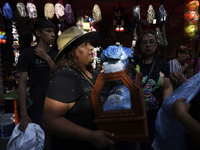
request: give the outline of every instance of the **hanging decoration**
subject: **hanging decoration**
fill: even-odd
[[[160,6],[158,12],[158,19],[157,17],[158,22],[158,26],[156,28],[156,34],[158,42],[160,46],[167,46],[168,44],[167,38],[166,35],[165,26],[165,22],[167,19],[167,13],[163,5],[163,1],[161,0],[160,2]],[[160,30],[160,25],[162,29],[162,33]]]
[[[198,11],[199,5],[199,1],[197,0],[192,1],[188,2],[188,0],[186,0],[185,3],[184,17],[185,22],[184,27],[184,33],[186,36],[187,37],[191,39],[194,38],[196,38],[196,32],[198,28],[198,24],[199,16]]]
[[[20,17],[27,17],[28,15],[26,8],[27,7],[23,4],[25,3],[19,2],[16,4],[16,7],[18,11]]]
[[[5,18],[10,20],[14,19],[14,14],[12,9],[9,3],[7,2],[6,2],[3,7],[3,11]]]
[[[14,48],[13,53],[14,51],[15,61],[14,65],[16,65],[18,61],[19,54],[19,50],[18,50],[20,46],[19,41],[19,36],[18,32],[16,28],[16,23],[14,22],[12,22],[12,31],[13,39],[13,43],[12,47]]]
[[[56,4],[55,5],[55,12],[56,16],[59,20],[61,22],[65,20],[64,8],[63,4],[63,0],[58,0]]]
[[[137,33],[137,29],[138,25],[141,33],[142,32],[141,23],[141,16],[140,11],[139,0],[138,0],[136,5],[132,8],[132,16],[134,20],[135,24],[134,31],[133,32],[132,43],[132,47],[135,47],[136,46],[136,42],[138,38]]]
[[[29,0],[26,5],[26,6],[28,13],[29,18],[37,18],[37,9],[34,3],[33,4],[33,0]]]
[[[83,16],[79,16],[78,15],[76,24],[79,29],[83,32],[84,32],[83,25],[84,21],[84,17]]]
[[[150,0],[150,4],[147,12],[147,22],[150,24],[155,23],[153,22],[155,18],[155,10],[153,8],[152,4],[152,0]]]
[[[120,31],[121,32],[125,31],[124,30],[124,29],[123,25],[124,27],[124,22],[123,15],[125,8],[122,7],[119,1],[118,3],[114,8],[113,6],[113,11],[115,15],[114,22],[115,27],[116,25],[115,31],[118,32]]]
[[[55,12],[54,6],[51,0],[47,0],[47,1],[44,7],[44,16],[48,19],[53,19]]]
[[[95,4],[93,8],[92,13],[94,23],[96,23],[102,20],[102,17],[100,8],[98,4]]]
[[[99,47],[94,47],[93,50],[93,64],[92,62],[93,69],[94,69],[98,68],[96,66],[98,61],[97,52],[101,50],[100,49]]]
[[[0,18],[0,46],[2,44],[6,44],[7,40],[6,42],[6,36],[5,27],[4,23],[3,18]]]
[[[65,9],[64,7],[64,12],[67,24],[68,23],[69,24],[73,24],[75,22],[74,17],[74,13],[70,4],[66,4]]]
[[[58,36],[60,36],[62,32],[61,29],[61,24],[58,24]],[[59,48],[59,47],[58,46],[58,48]]]

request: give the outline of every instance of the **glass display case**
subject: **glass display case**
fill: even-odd
[[[115,134],[115,136],[111,139],[114,141],[129,141],[140,142],[140,143],[144,142],[148,142],[148,131],[147,124],[146,107],[145,105],[143,91],[141,87],[141,81],[142,77],[135,69],[130,63],[124,70],[119,72],[113,73],[108,73],[100,74],[97,79],[95,85],[94,89],[91,95],[93,107],[94,108],[95,118],[93,122],[97,124],[97,128],[101,130],[105,130]]]

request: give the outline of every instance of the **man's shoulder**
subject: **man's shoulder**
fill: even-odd
[[[32,51],[33,52],[35,48],[35,46],[31,46],[29,47],[28,47],[22,50],[22,53],[30,53]]]

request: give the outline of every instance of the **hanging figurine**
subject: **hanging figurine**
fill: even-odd
[[[135,47],[137,39],[138,39],[137,33],[137,29],[138,25],[141,33],[142,31],[141,26],[141,22],[140,9],[139,2],[137,2],[137,6],[136,4],[132,9],[132,16],[135,22],[135,25],[133,33],[132,42],[132,47]]]
[[[155,30],[156,30],[156,34],[158,42],[160,46],[167,46],[168,44],[168,43],[165,30],[165,22],[167,19],[167,13],[162,3],[162,0],[158,11],[158,20],[157,18],[158,22],[158,25]],[[162,30],[162,33],[161,31],[159,26],[161,26]]]
[[[114,8],[113,6],[114,15],[115,13],[114,25],[116,25],[116,27],[115,31],[120,32],[118,31],[123,32],[124,31],[124,27],[123,29],[124,24],[123,15],[125,8],[123,8],[120,4],[119,2]]]
[[[92,15],[90,15],[89,18],[90,27],[90,31],[96,31],[95,27],[94,26],[94,21],[92,17]]]

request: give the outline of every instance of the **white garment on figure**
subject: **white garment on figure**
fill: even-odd
[[[43,130],[42,130],[40,126],[34,123],[29,123],[25,131],[26,132],[23,132],[18,129],[19,125],[19,122],[15,127],[13,131],[11,136],[7,145],[7,150],[42,150],[44,147],[45,134]]]
[[[169,63],[168,61],[170,69],[170,73],[174,71],[177,71],[178,72],[181,68],[182,67],[178,62],[176,59],[172,59],[174,60],[170,60]],[[187,77],[187,75],[183,73],[181,74],[185,77]]]

